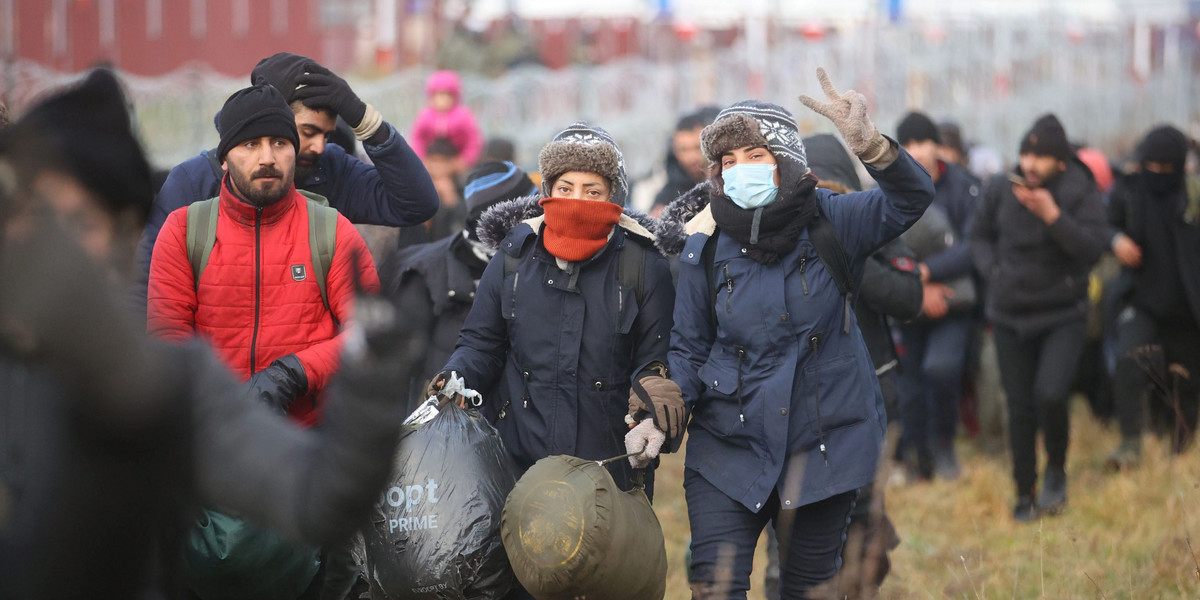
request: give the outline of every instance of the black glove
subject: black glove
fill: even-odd
[[[298,86],[294,93],[294,97],[310,108],[328,108],[332,110],[353,128],[362,123],[366,110],[366,105],[353,91],[346,81],[319,64],[311,63],[306,68],[306,73],[297,79]]]
[[[293,353],[274,360],[268,367],[252,375],[246,384],[247,389],[253,398],[262,402],[271,408],[286,414],[292,402],[308,390],[308,379],[303,367],[298,358]]]

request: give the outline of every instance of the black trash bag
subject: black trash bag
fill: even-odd
[[[658,520],[644,491],[638,487],[626,493],[620,490],[606,468],[598,462],[560,455],[540,459],[518,481],[505,505],[501,525],[504,546],[518,581],[536,600],[661,600],[665,593],[667,567],[664,537]]]
[[[371,525],[363,530],[367,572],[372,599],[439,600],[494,600],[505,596],[515,582],[500,538],[499,525],[505,499],[515,483],[515,470],[495,429],[474,411],[467,412],[450,403],[428,423],[403,426],[392,481],[371,513]]]

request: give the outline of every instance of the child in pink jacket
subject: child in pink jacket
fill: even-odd
[[[459,151],[459,159],[464,170],[477,162],[483,143],[482,135],[470,110],[460,103],[461,89],[460,79],[454,71],[442,70],[431,74],[426,85],[427,105],[415,119],[409,141],[415,152],[424,160],[428,144],[438,137],[447,138]]]

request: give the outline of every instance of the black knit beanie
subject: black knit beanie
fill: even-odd
[[[1139,144],[1137,153],[1139,162],[1154,162],[1174,165],[1177,173],[1183,173],[1184,166],[1188,150],[1188,140],[1185,134],[1173,127],[1164,125],[1152,129]]]
[[[295,100],[294,96],[298,80],[303,75],[310,64],[316,64],[313,60],[307,57],[286,52],[280,52],[260,61],[251,72],[250,81],[251,85],[268,84],[279,90],[288,104]]]
[[[139,218],[145,219],[149,212],[154,194],[151,169],[132,130],[128,104],[115,75],[107,69],[95,69],[79,84],[54,93],[33,106],[22,118],[0,134],[0,155],[7,155],[36,169],[51,167],[72,175],[102,200],[113,214],[133,208]]]
[[[922,142],[928,140],[940,145],[942,141],[940,133],[938,129],[930,118],[921,112],[911,112],[900,121],[897,127],[897,141],[901,146],[905,146],[911,142]]]
[[[524,171],[510,162],[490,161],[480,165],[473,170],[467,176],[464,194],[469,220],[475,220],[486,210],[500,201],[515,199],[537,193],[537,188]]]
[[[1047,114],[1038,118],[1032,127],[1023,137],[1019,151],[1021,155],[1030,153],[1042,156],[1049,156],[1065,162],[1071,154],[1070,145],[1062,125],[1055,115]]]
[[[282,95],[275,87],[268,85],[257,85],[240,90],[229,97],[218,114],[218,130],[220,134],[220,141],[218,147],[218,158],[222,160],[231,148],[246,140],[267,136],[285,138],[291,141],[298,153],[299,144],[298,134],[295,123],[295,116]]]

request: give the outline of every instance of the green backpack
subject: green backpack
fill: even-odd
[[[206,508],[188,533],[183,553],[183,575],[188,588],[203,600],[294,600],[308,588],[316,574],[319,564],[319,549],[284,539],[269,529],[233,516]]]
[[[314,273],[324,307],[332,313],[328,299],[327,278],[333,258],[336,242],[337,210],[329,207],[326,197],[304,190],[297,190],[308,199],[308,230]],[[194,285],[198,287],[200,277],[206,267],[215,243],[218,212],[219,196],[187,206],[186,247],[194,278]]]

